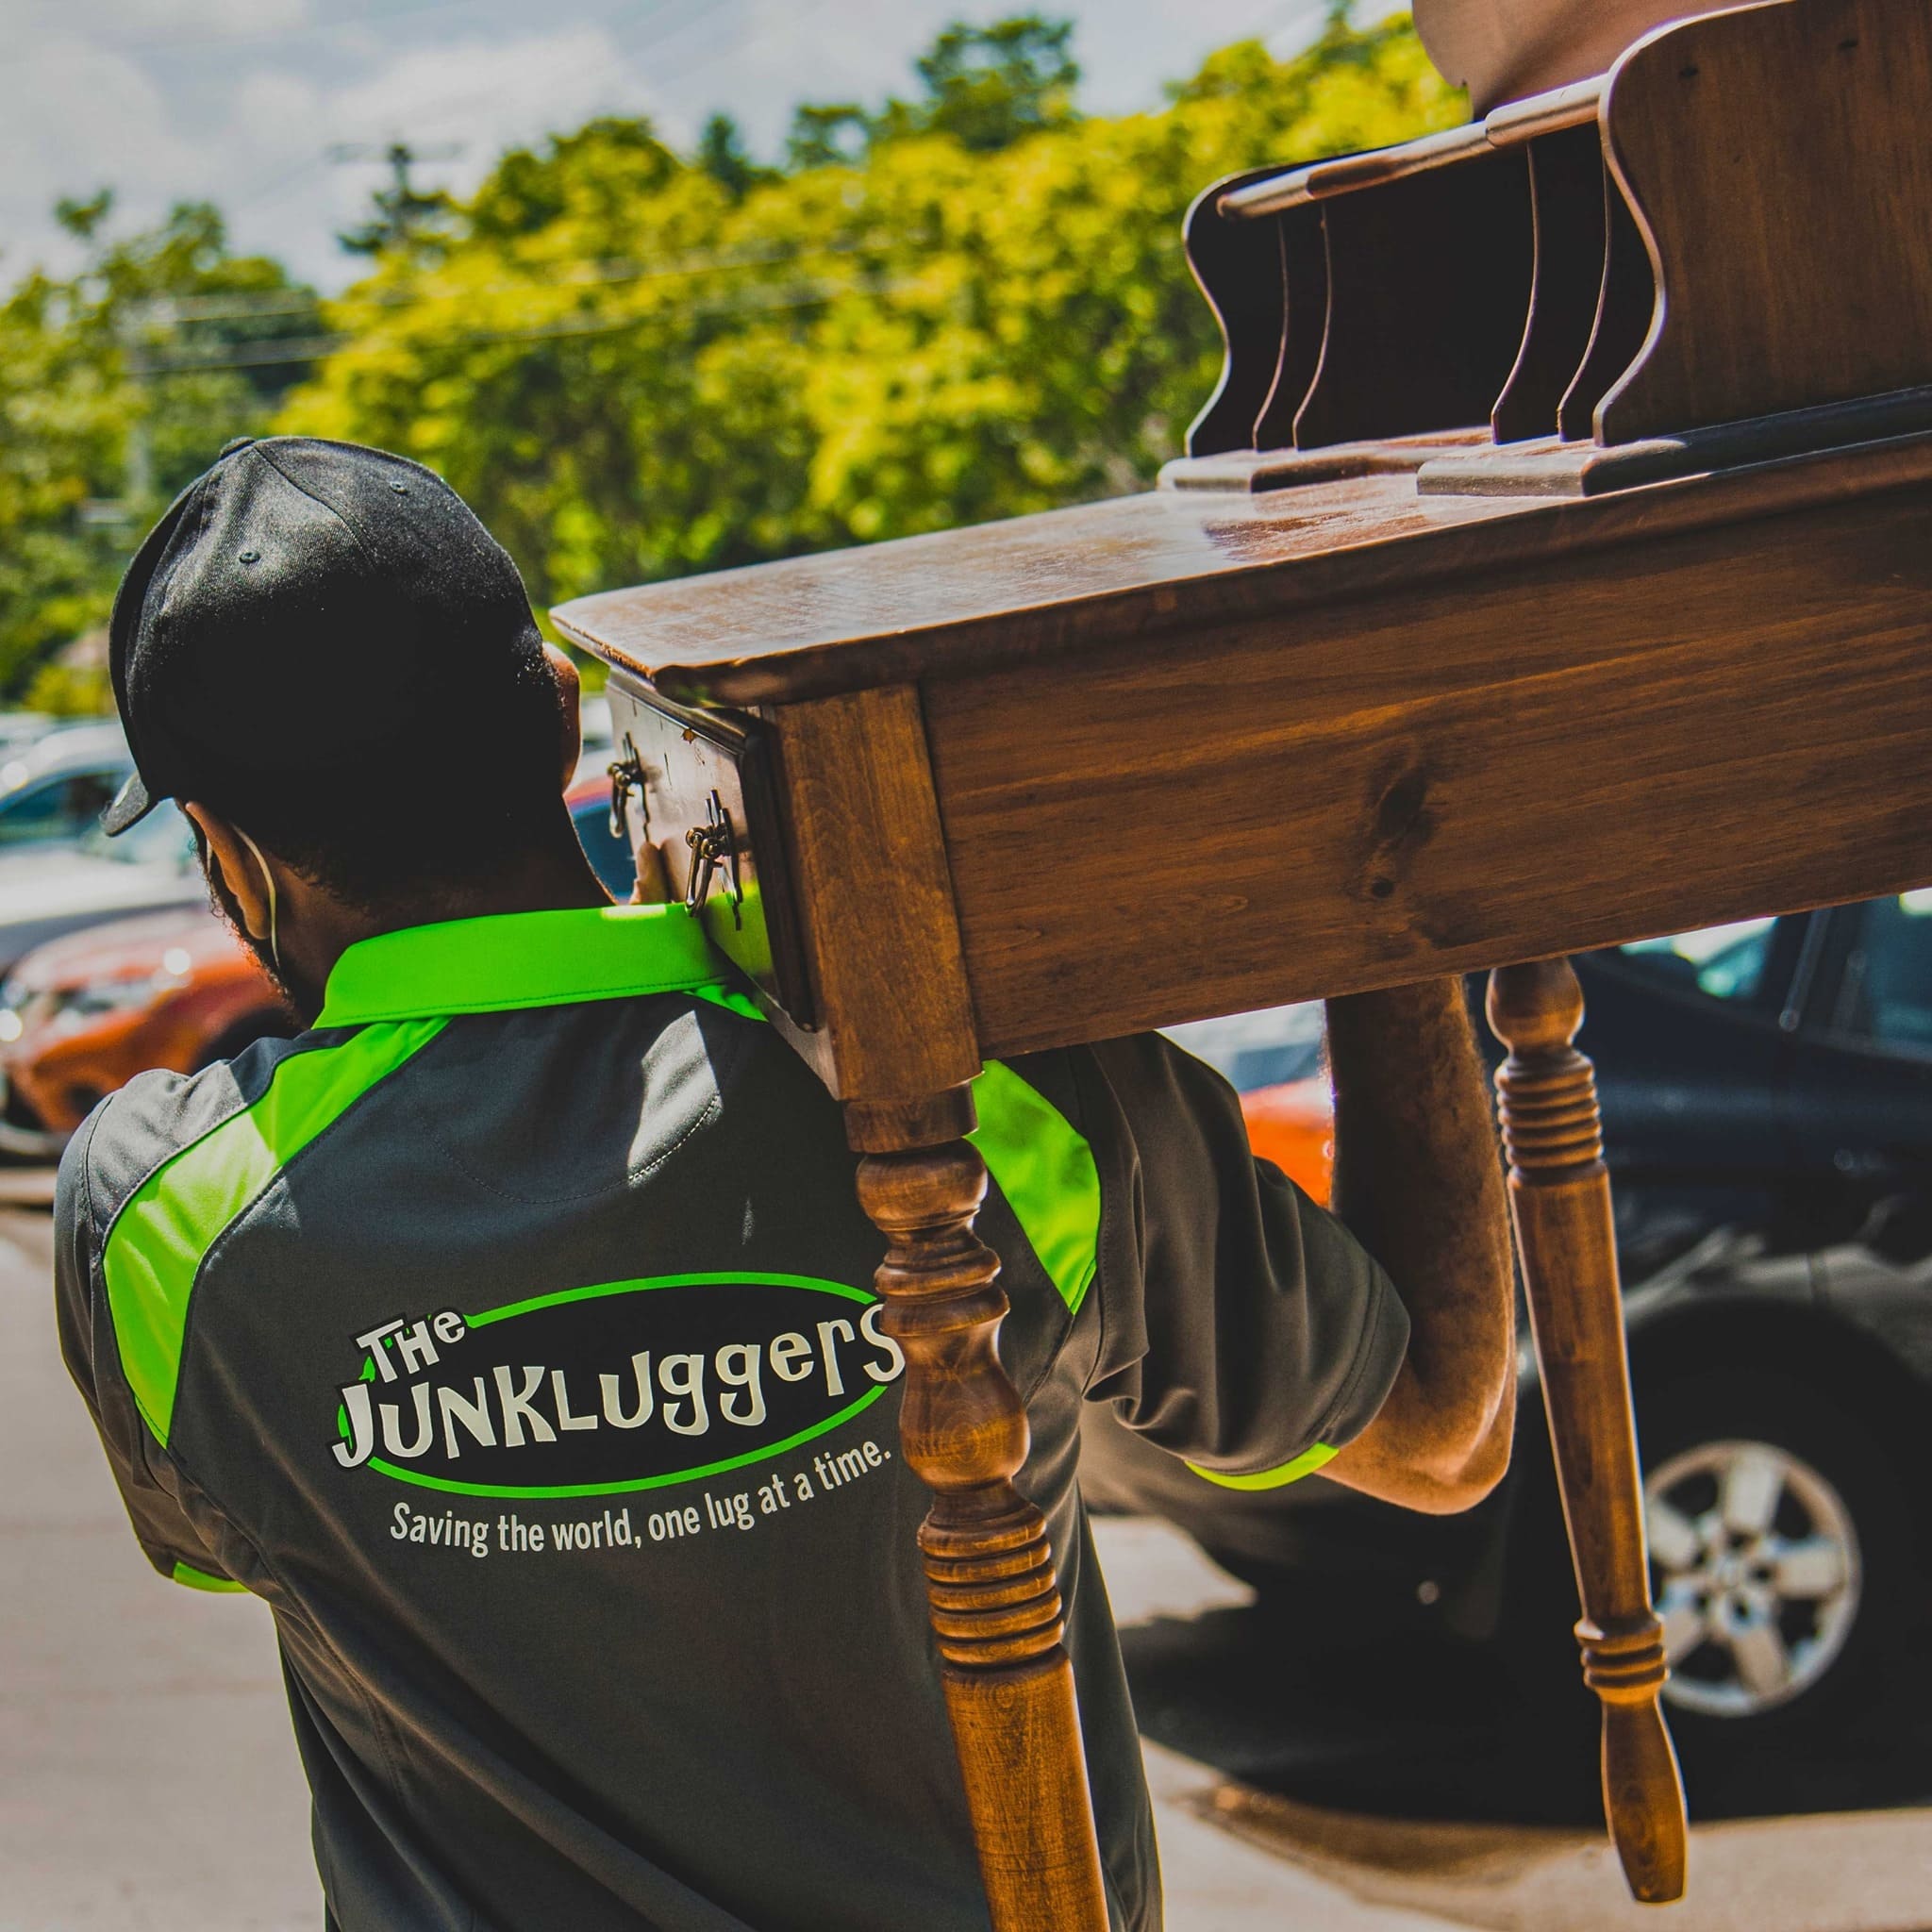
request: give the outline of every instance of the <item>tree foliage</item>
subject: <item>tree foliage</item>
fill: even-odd
[[[779,179],[779,171],[756,164],[745,148],[742,132],[735,119],[727,113],[716,112],[708,117],[700,134],[696,157],[697,165],[715,179],[736,201],[752,188]]]
[[[795,110],[787,146],[788,166],[793,173],[828,165],[859,165],[882,142],[925,134],[945,134],[971,152],[992,153],[1040,132],[1068,125],[1075,119],[1074,96],[1080,72],[1071,54],[1072,24],[1031,14],[1008,18],[984,28],[956,22],[913,63],[924,92],[912,102],[891,98],[875,112],[856,102],[800,105]]]
[[[949,135],[971,152],[994,152],[1028,136],[1071,123],[1079,70],[1070,52],[1073,24],[1029,15],[1005,20],[984,29],[957,24],[941,33],[931,50],[915,63],[927,98],[910,116],[913,130]]]
[[[164,505],[231,436],[264,429],[298,368],[261,362],[242,369],[207,366],[252,355],[274,355],[276,339],[317,331],[314,299],[270,258],[232,255],[219,212],[202,203],[178,205],[158,229],[113,240],[107,233],[112,197],[105,192],[84,202],[62,202],[59,218],[91,249],[87,264],[71,279],[30,274],[0,304],[0,691],[19,697],[51,653],[105,619],[129,549]]]
[[[728,116],[715,116],[687,159],[640,120],[608,117],[503,158],[473,196],[377,246],[363,278],[322,311],[273,259],[232,255],[214,208],[184,205],[154,232],[114,239],[109,195],[64,204],[61,217],[89,248],[86,268],[67,281],[31,274],[0,303],[0,690],[17,697],[59,645],[103,621],[129,549],[169,497],[234,436],[273,427],[378,443],[429,462],[467,496],[519,559],[539,606],[590,590],[1043,508],[1144,485],[1214,384],[1220,339],[1185,270],[1180,218],[1203,185],[1238,169],[1387,142],[1458,119],[1461,104],[1433,75],[1405,17],[1358,31],[1339,12],[1313,48],[1282,61],[1253,42],[1224,49],[1150,114],[1079,118],[1069,29],[1037,15],[944,32],[917,65],[917,99],[802,109],[784,173],[753,162]],[[324,326],[336,345],[291,394],[285,391]]]
[[[440,262],[389,257],[329,309],[346,343],[289,403],[282,427],[373,441],[414,455],[450,477],[520,558],[540,605],[590,590],[1023,512],[1141,487],[1174,450],[1219,368],[1219,336],[1184,267],[1180,218],[1204,184],[1238,169],[1387,142],[1458,119],[1462,103],[1432,73],[1405,18],[1358,31],[1338,16],[1313,48],[1284,61],[1251,42],[1219,52],[1155,114],[1075,119],[1066,33],[1032,16],[999,29],[950,29],[920,65],[926,96],[915,108],[813,108],[784,179],[740,186],[671,153],[642,122],[607,120],[504,161],[455,220]]]

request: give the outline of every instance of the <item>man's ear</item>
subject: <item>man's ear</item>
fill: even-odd
[[[271,934],[271,909],[266,878],[252,853],[228,821],[210,808],[195,802],[182,801],[182,808],[202,834],[207,868],[211,879],[219,879],[240,911],[248,936],[266,943]]]
[[[575,774],[581,753],[580,680],[575,665],[562,649],[545,641],[543,650],[556,684],[559,712],[561,765],[559,790],[567,790]]]

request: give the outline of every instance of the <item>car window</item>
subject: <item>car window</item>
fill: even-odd
[[[1765,916],[1630,943],[1613,949],[1614,955],[1649,978],[1724,1000],[1743,1005],[1757,1004],[1771,958],[1776,919]]]
[[[1888,1045],[1932,1051],[1932,889],[1870,901],[1860,908],[1857,940],[1847,954],[1833,1006],[1830,1025],[1835,1032]]]
[[[576,808],[571,815],[578,839],[592,868],[601,882],[620,903],[628,900],[635,884],[635,860],[628,840],[613,835],[610,828],[610,808],[607,803],[600,801]]]
[[[116,791],[119,773],[100,771],[72,774],[31,784],[0,804],[0,847],[75,839],[89,830]]]
[[[131,864],[173,862],[185,867],[196,861],[196,852],[192,825],[183,813],[165,804],[125,832],[110,837],[92,823],[78,842],[78,849],[92,857]]]
[[[1323,1069],[1324,1008],[1320,1001],[1173,1025],[1160,1030],[1183,1048],[1216,1068],[1240,1092],[1311,1077]]]

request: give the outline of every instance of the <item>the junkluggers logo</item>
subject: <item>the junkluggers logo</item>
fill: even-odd
[[[666,1487],[767,1458],[832,1430],[871,1406],[904,1371],[904,1354],[879,1324],[884,1305],[862,1290],[815,1277],[755,1273],[668,1275],[561,1291],[468,1317],[450,1309],[414,1320],[399,1316],[353,1338],[365,1356],[360,1378],[341,1386],[333,1457],[345,1470],[367,1468],[396,1480],[460,1494],[522,1497],[603,1494]]]

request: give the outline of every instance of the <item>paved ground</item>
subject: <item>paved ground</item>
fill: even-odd
[[[1124,1623],[1158,1809],[1172,1932],[1422,1932],[1453,1924],[1517,1932],[1607,1932],[1632,1923],[1676,1932],[1922,1932],[1932,1921],[1932,1809],[1848,1810],[1840,1788],[1836,1816],[1702,1826],[1692,1858],[1693,1902],[1663,1918],[1629,1907],[1589,1819],[1590,1753],[1487,1732],[1471,1718],[1491,1702],[1480,1683],[1421,1697],[1424,1671],[1377,1656],[1353,1670],[1294,1665],[1266,1614],[1172,1531],[1118,1519],[1100,1525],[1110,1587]],[[6,1552],[0,1630],[0,1932],[316,1932],[321,1918],[305,1808],[267,1617],[250,1601],[166,1587],[140,1560],[86,1419],[57,1359],[48,1296],[50,1229],[44,1211],[0,1205],[0,1464],[12,1477],[0,1507]],[[1366,1813],[1407,1807],[1412,1816],[1502,1814],[1433,1826]],[[1526,1826],[1508,1820],[1578,1809],[1579,1818]],[[30,1200],[37,1190],[15,1178],[0,1194]],[[1886,1803],[1914,1796],[1892,1774]],[[1926,1759],[1901,1755],[1899,1776]],[[1330,1809],[1339,1791],[1357,1811]]]
[[[0,1464],[10,1475],[0,1507],[7,1583],[0,1613],[0,1927],[6,1932],[319,1932],[321,1901],[308,1843],[307,1809],[267,1616],[252,1600],[188,1591],[161,1581],[142,1560],[86,1415],[58,1360],[51,1321],[49,1218],[43,1213],[0,1212]]]
[[[1115,1518],[1097,1524],[1156,1790],[1174,1932],[1393,1932],[1393,1927],[1474,1927],[1521,1932],[1924,1932],[1932,1921],[1932,1742],[1923,1720],[1878,1725],[1836,1759],[1769,1767],[1719,1791],[1694,1786],[1692,1845],[1689,1899],[1664,1913],[1630,1903],[1597,1817],[1593,1708],[1580,1691],[1578,1707],[1538,1722],[1465,1659],[1425,1649],[1404,1655],[1377,1636],[1352,1652],[1344,1639],[1313,1653],[1181,1538],[1155,1522]],[[1764,1792],[1800,1789],[1815,1809],[1803,1818],[1753,1816]],[[1229,1862],[1227,1833],[1274,1863]],[[1932,1707],[1922,1690],[1911,1708]]]

